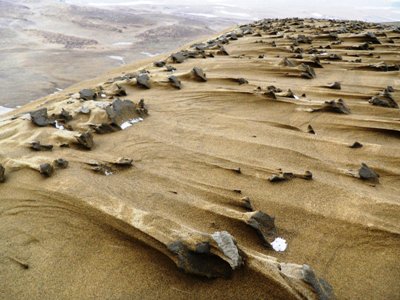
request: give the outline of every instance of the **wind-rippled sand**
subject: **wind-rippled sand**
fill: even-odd
[[[75,86],[27,105],[0,117],[0,163],[5,167],[5,182],[0,185],[0,296],[5,299],[156,299],[331,299],[397,299],[400,294],[400,207],[400,131],[399,94],[400,31],[392,27],[358,22],[287,19],[266,20],[235,28],[204,43],[199,42],[173,56],[163,55],[121,68],[104,76]],[[117,97],[130,100],[129,113],[113,116],[106,108]],[[55,167],[51,178],[40,175],[41,165],[59,158],[69,161],[68,168]],[[50,121],[48,126],[37,127],[27,113],[46,107]],[[276,252],[271,245],[274,238],[283,238],[287,243],[286,251]],[[34,141],[53,146],[52,151],[32,151],[29,145]],[[98,98],[84,101],[78,91],[91,88]],[[82,141],[82,133],[88,131],[93,135],[93,146]],[[341,89],[334,89],[330,84],[339,81]],[[167,71],[164,64],[176,68],[174,72]],[[368,170],[359,171],[364,162]],[[362,146],[351,147],[357,140]]]

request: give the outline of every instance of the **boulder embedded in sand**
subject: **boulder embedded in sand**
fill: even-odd
[[[276,238],[276,229],[274,221],[275,219],[272,217],[260,211],[256,211],[256,212],[251,213],[251,217],[245,222],[257,231],[256,232],[261,239],[263,241],[264,245],[270,248],[272,247],[271,245],[272,241]]]
[[[326,86],[331,89],[341,90],[341,83],[336,81],[336,82],[330,83]]]
[[[48,163],[42,163],[44,164],[40,164],[39,169],[40,172],[43,176],[48,177],[52,176],[54,169],[52,165]]]
[[[31,112],[30,113],[31,121],[36,125],[40,127],[44,127],[50,124],[50,120],[49,120],[47,112],[47,108],[42,108],[35,111]]]
[[[354,149],[361,148],[364,146],[360,143],[356,141],[357,142],[355,142],[351,145],[349,147]]]
[[[206,75],[201,68],[197,67],[194,67],[192,71],[192,73],[197,80],[205,82],[207,81]]]
[[[171,76],[169,76],[168,79],[171,85],[176,88],[179,89],[181,89],[181,82],[178,77],[177,77],[173,75]]]
[[[88,149],[89,151],[94,146],[93,135],[89,132],[85,132],[83,133],[82,133],[78,136],[76,138],[77,141],[79,145],[80,145],[84,148]]]
[[[166,63],[165,61],[157,61],[152,64],[156,67],[163,67],[167,64]]]
[[[59,158],[53,161],[54,164],[57,168],[64,169],[68,167],[69,163],[68,161],[62,158]]]
[[[391,89],[386,88],[383,92],[376,96],[373,96],[369,101],[372,105],[377,106],[389,108],[399,108],[399,106],[395,100],[390,92]]]
[[[379,182],[379,178],[380,176],[373,170],[364,163],[362,163],[360,168],[358,172],[359,178],[363,180],[374,182]]]
[[[6,179],[5,174],[5,169],[1,163],[0,166],[0,183],[4,183]]]
[[[137,114],[136,106],[132,101],[128,100],[123,100],[117,99],[112,102],[112,104],[107,107],[106,108],[106,112],[112,123],[120,127],[125,122],[133,119],[139,117],[138,112]]]
[[[98,97],[97,96],[96,92],[92,89],[84,89],[80,91],[79,90],[79,94],[81,99],[86,101],[89,100],[94,100]]]
[[[178,261],[177,264],[178,268],[182,270],[187,273],[205,277],[210,278],[224,277],[227,278],[231,276],[233,271],[229,264],[218,256],[213,254],[209,250],[209,244],[205,244],[204,242],[193,250],[189,249],[187,245],[181,241],[177,241],[168,245],[168,249],[177,256]]]
[[[47,144],[49,145],[44,145],[39,142],[41,141],[34,141],[30,143],[30,148],[35,151],[51,151],[53,149],[53,145]]]
[[[342,99],[338,99],[337,101],[334,100],[330,101],[326,101],[321,108],[313,109],[313,112],[320,111],[329,112],[346,114],[350,114],[351,112],[349,108],[346,104]]]
[[[179,53],[175,53],[171,55],[172,60],[176,63],[180,63],[185,62],[183,61],[187,59],[187,56],[182,53],[184,52],[177,52]]]
[[[136,79],[137,80],[137,84],[138,86],[143,88],[150,89],[151,87],[150,81],[150,77],[146,73],[142,73],[138,75]]]

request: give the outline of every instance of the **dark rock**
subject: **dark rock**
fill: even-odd
[[[166,63],[165,61],[156,61],[158,62],[154,62],[154,66],[157,67],[163,67],[167,64]]]
[[[53,145],[43,145],[38,141],[35,141],[31,142],[31,144],[30,148],[35,151],[51,151],[53,149]]]
[[[315,134],[315,132],[312,126],[310,125],[308,125],[307,132],[311,134]]]
[[[62,109],[62,110],[60,114],[52,116],[53,119],[61,120],[62,121],[67,122],[72,120],[73,119],[70,113],[63,108]]]
[[[55,160],[54,161],[54,165],[58,168],[64,169],[68,167],[69,164],[68,161],[62,158],[60,158]]]
[[[357,142],[355,142],[350,146],[348,147],[352,148],[356,149],[354,148],[360,148],[364,146],[360,143],[356,141]]]
[[[303,78],[308,79],[312,79],[316,77],[316,74],[313,68],[307,65],[303,64],[300,65],[300,70],[302,71],[300,75]]]
[[[168,65],[164,68],[166,68],[166,71],[171,72],[176,71],[176,68],[172,66]]]
[[[206,75],[201,68],[197,67],[194,67],[192,71],[192,72],[197,80],[205,82],[207,81]]]
[[[335,299],[335,297],[332,286],[326,281],[322,278],[318,278],[311,267],[307,265],[303,265],[302,271],[303,277],[303,281],[310,285],[313,289],[317,295],[317,299],[322,300],[328,300]]]
[[[270,248],[272,248],[271,244],[276,237],[276,230],[274,220],[274,218],[260,211],[256,211],[250,218],[247,222],[248,225],[255,229],[258,235],[264,243],[264,245]]]
[[[52,176],[52,175],[54,171],[54,170],[53,166],[48,163],[44,163],[42,164],[41,164],[39,168],[40,170],[40,172],[43,176],[48,177]]]
[[[395,100],[394,99],[390,92],[390,91],[394,89],[391,87],[387,87],[389,88],[384,89],[384,91],[377,96],[373,96],[369,101],[372,105],[390,108],[399,108],[399,106]]]
[[[172,75],[173,76],[169,76],[168,79],[172,86],[178,89],[181,89],[181,82],[176,76]]]
[[[341,90],[341,83],[339,82],[334,82],[329,84],[328,83],[327,87],[333,89]]]
[[[361,167],[358,172],[359,176],[360,179],[373,182],[379,182],[379,177],[380,177],[375,171],[370,168],[364,163],[363,164],[362,162]]]
[[[222,46],[220,46],[220,48],[217,53],[223,55],[229,55],[228,51]]]
[[[372,43],[373,44],[381,44],[381,43],[374,33],[370,32],[369,32],[364,35],[366,42]]]
[[[138,86],[143,88],[150,89],[151,87],[150,81],[150,77],[145,73],[141,73],[143,74],[139,74],[136,79],[137,80],[137,84]]]
[[[94,100],[98,97],[97,96],[96,92],[92,89],[84,89],[79,92],[80,96],[80,98],[86,101],[89,100]]]
[[[5,173],[5,169],[1,163],[0,166],[0,183],[4,183],[6,179]]]
[[[124,167],[131,167],[133,162],[133,160],[128,158],[122,158],[124,157],[120,158],[113,162],[111,163],[117,166]]]
[[[95,132],[99,134],[103,134],[115,132],[120,130],[121,129],[120,127],[113,124],[103,123],[102,124],[90,125],[91,128],[95,130]]]
[[[386,91],[390,93],[395,92],[394,88],[392,86],[388,86],[385,88],[385,92]]]
[[[281,66],[291,67],[295,67],[296,65],[296,64],[287,58],[284,58],[284,60],[283,58],[279,64]]]
[[[175,53],[171,55],[172,60],[176,63],[181,63],[188,58],[181,52],[177,52],[179,53]]]
[[[244,208],[248,211],[254,211],[254,208],[249,197],[246,196],[241,199],[241,203]]]
[[[105,110],[112,123],[120,127],[123,123],[127,121],[135,118],[139,116],[138,114],[136,105],[131,101],[129,100],[123,100],[117,99],[113,101],[111,105],[107,106]],[[104,125],[102,129],[113,129],[111,128],[106,128]]]
[[[93,135],[89,132],[83,132],[85,133],[81,133],[76,139],[79,145],[80,145],[85,148],[90,150],[94,145],[93,139]]]
[[[42,127],[49,125],[50,123],[47,112],[47,108],[41,108],[41,109],[31,112],[30,111],[31,121],[36,125]]]
[[[330,101],[326,101],[322,107],[318,109],[314,109],[314,111],[323,111],[336,113],[349,114],[351,113],[350,109],[348,107],[342,99],[338,99],[337,101],[334,100]]]
[[[294,174],[289,172],[284,172],[286,173],[273,174],[268,180],[271,182],[280,182],[289,180],[293,178],[294,178]]]
[[[140,99],[140,100],[137,105],[136,109],[137,113],[141,116],[144,116],[148,114],[148,109],[145,103],[144,104],[144,99]]]
[[[240,85],[244,84],[248,84],[248,81],[244,78],[238,78],[237,81],[239,84]]]
[[[112,94],[113,96],[122,97],[127,96],[127,92],[126,92],[125,88],[121,87],[120,85],[116,84],[115,87],[116,87]]]
[[[214,278],[221,277],[228,278],[231,276],[233,271],[229,263],[224,260],[218,256],[213,254],[209,251],[210,247],[203,243],[201,245],[197,244],[195,251],[190,249],[181,241],[176,241],[168,245],[168,249],[177,256],[177,267],[187,273],[205,277],[210,278]]]

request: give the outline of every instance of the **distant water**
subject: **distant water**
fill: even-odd
[[[0,115],[4,114],[13,110],[15,109],[13,108],[11,108],[0,106]]]
[[[251,20],[260,18],[291,17],[314,17],[346,19],[356,19],[375,22],[393,22],[400,21],[400,0],[337,0],[333,1],[329,0],[267,0],[205,0],[201,1],[189,0],[172,1],[168,0],[139,0],[135,1],[129,0],[66,0],[66,2],[76,4],[98,6],[143,6],[166,7],[176,9],[182,9],[181,13],[189,14],[195,16],[209,18],[216,16],[219,17],[229,17],[241,19],[247,19]]]

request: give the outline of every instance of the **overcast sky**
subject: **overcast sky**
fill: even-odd
[[[306,17],[321,17],[351,19],[359,19],[369,21],[400,21],[400,0],[200,0],[181,0],[177,1],[165,0],[70,0],[66,2],[105,6],[107,5],[140,6],[153,5],[158,6],[185,7],[185,13],[190,9],[193,14],[201,13],[210,17],[219,17],[222,15],[229,15],[244,19],[258,19],[264,17],[287,17],[291,16]]]

